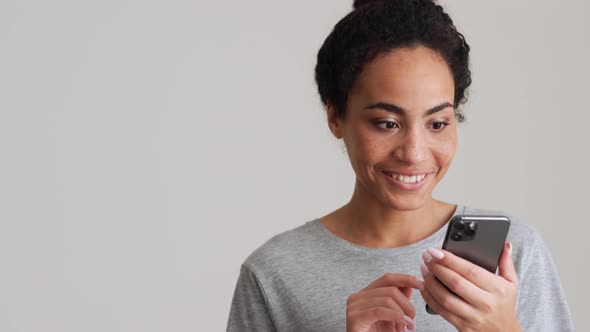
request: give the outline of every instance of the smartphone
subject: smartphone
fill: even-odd
[[[496,273],[497,268],[510,225],[510,219],[506,216],[458,215],[450,220],[442,248],[452,253],[484,268],[492,273]],[[427,304],[426,311],[431,314],[437,314]]]

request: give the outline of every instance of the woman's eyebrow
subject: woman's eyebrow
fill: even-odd
[[[389,103],[379,102],[367,106],[363,109],[382,109],[396,114],[403,115],[407,113],[404,109],[400,107]],[[452,104],[448,102],[444,102],[430,109],[425,112],[425,116],[427,116],[443,110],[448,107],[455,108]]]

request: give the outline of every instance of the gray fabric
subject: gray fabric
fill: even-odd
[[[242,264],[231,305],[226,331],[346,331],[346,302],[349,295],[360,290],[377,278],[388,272],[403,273],[420,276],[421,255],[428,247],[441,247],[448,224],[426,239],[403,247],[384,249],[373,249],[356,245],[334,235],[316,219],[295,228],[274,236],[254,251]],[[455,213],[486,215],[497,214],[508,215],[512,221],[508,236],[513,245],[513,257],[519,278],[519,289],[517,297],[517,315],[523,331],[573,331],[572,319],[551,254],[537,231],[514,216],[502,212],[470,208],[458,206]],[[457,331],[454,327],[440,316],[427,314],[424,310],[425,304],[418,291],[414,291],[412,300],[417,312],[415,320],[419,331]]]

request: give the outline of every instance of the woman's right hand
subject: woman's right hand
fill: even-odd
[[[423,288],[423,282],[418,280],[415,276],[404,274],[386,273],[363,289],[349,296],[347,302],[347,332],[382,332],[386,331],[405,332],[407,328],[415,332],[415,324],[413,320],[415,316],[415,310],[410,301],[413,289],[419,289]]]

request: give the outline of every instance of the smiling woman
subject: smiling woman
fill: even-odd
[[[355,1],[355,9],[338,23],[319,51],[316,78],[321,98],[325,105],[328,126],[335,138],[343,140],[356,177],[354,191],[349,202],[333,212],[275,236],[253,252],[242,265],[232,302],[227,331],[400,331],[421,329],[427,331],[573,331],[570,313],[551,255],[539,234],[516,216],[441,201],[433,198],[433,191],[447,172],[454,158],[457,142],[457,125],[464,118],[460,108],[471,80],[469,68],[469,46],[440,6],[429,0]],[[510,232],[498,263],[500,273],[494,274],[449,252],[436,249],[443,241],[451,218],[461,214],[478,215],[501,214],[511,217]],[[441,315],[429,315],[424,309],[426,303]],[[413,276],[422,273],[423,280]]]

